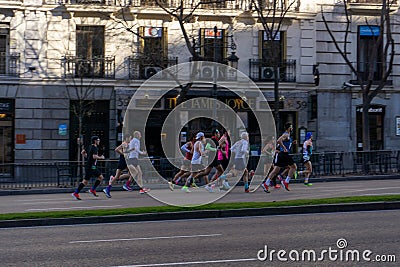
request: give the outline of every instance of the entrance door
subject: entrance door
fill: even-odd
[[[14,162],[14,100],[8,99],[0,99],[0,177],[8,176],[12,175],[12,165],[10,164]]]
[[[385,108],[384,106],[376,105],[371,105],[368,114],[369,112],[370,138],[370,150],[384,150],[384,136],[383,136]],[[363,127],[362,122],[362,106],[356,108],[356,121],[357,143],[357,150],[362,152],[362,131]]]
[[[91,141],[91,136],[95,135],[100,137],[100,141],[99,154],[104,155],[107,159],[109,155],[109,100],[99,100],[97,101],[83,101],[85,102],[80,104],[86,107],[86,116],[83,116],[83,127],[82,132],[84,144],[85,147],[89,146]],[[70,119],[70,125],[71,130],[70,134],[69,155],[70,160],[73,161],[77,160],[80,149],[77,140],[79,136],[78,129],[78,120],[77,115],[73,113],[71,108]],[[76,101],[71,101],[71,105],[76,105],[80,102]]]

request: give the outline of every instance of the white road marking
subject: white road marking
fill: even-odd
[[[146,264],[138,265],[133,265],[117,266],[113,266],[116,267],[142,267],[161,266],[166,266],[185,265],[205,264],[216,263],[220,263],[239,262],[256,261],[259,259],[255,258],[247,258],[243,259],[237,259],[217,260],[197,261],[189,262],[185,262],[165,263]]]
[[[122,205],[110,205],[106,206],[93,206],[75,207],[57,208],[53,208],[35,209],[27,209],[24,211],[46,211],[63,210],[68,210],[85,209],[102,208],[109,208],[122,207]]]
[[[72,241],[68,242],[71,244],[78,243],[90,243],[107,242],[111,242],[128,241],[147,240],[169,239],[186,238],[206,237],[211,237],[220,236],[223,234],[205,234],[203,235],[197,235],[177,236],[170,236],[150,237],[144,237],[134,238],[114,239],[92,240],[88,240]]]
[[[77,203],[76,202],[75,200],[66,200],[64,201],[48,201],[32,202],[24,202],[20,204],[25,205],[32,205],[43,204],[47,204],[64,203],[69,203],[73,202]]]

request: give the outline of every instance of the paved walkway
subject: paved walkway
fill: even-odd
[[[212,194],[200,188],[191,193],[185,193],[178,189],[172,192],[169,190],[152,190],[149,195],[140,195],[137,190],[133,192],[119,191],[113,191],[111,199],[106,198],[102,192],[98,192],[100,197],[96,198],[87,193],[81,193],[82,201],[76,201],[71,196],[72,189],[63,189],[64,193],[44,194],[47,192],[52,192],[53,188],[42,191],[42,194],[28,194],[0,196],[0,214],[8,213],[35,212],[46,211],[107,209],[136,207],[157,206],[166,205],[166,204],[151,197],[152,194],[162,199],[169,199],[170,196],[188,198],[205,197],[218,199],[216,203],[249,202],[270,202],[287,200],[357,196],[387,195],[400,194],[400,179],[391,179],[389,180],[373,180],[351,181],[325,182],[317,182],[311,187],[307,187],[302,184],[298,183],[290,185],[291,191],[287,191],[283,189],[271,189],[271,194],[266,194],[261,188],[254,193],[243,193],[243,186],[238,186],[226,195],[222,193],[218,192]]]

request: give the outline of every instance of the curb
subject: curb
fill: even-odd
[[[393,210],[400,209],[400,201],[394,201],[392,202],[378,202],[356,203],[334,204],[314,205],[298,206],[263,208],[258,208],[227,210],[207,210],[195,211],[173,212],[124,215],[93,217],[59,218],[12,220],[4,220],[0,221],[0,228],[28,227],[43,226],[68,225],[81,224],[114,223],[152,221],[192,219],[221,218],[252,216],[281,215],[307,214],[314,213],[347,212],[365,211],[386,210]]]

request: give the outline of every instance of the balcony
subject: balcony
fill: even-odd
[[[382,4],[382,0],[349,0],[347,4],[347,9],[353,13],[354,14],[361,15],[365,15],[378,16],[381,14]],[[393,12],[397,10],[398,6],[398,2],[397,0],[393,0],[390,5],[388,5],[390,12]]]
[[[164,69],[178,64],[178,57],[161,57],[158,55],[150,55],[136,54],[128,57],[129,71],[129,79],[147,79],[151,77],[158,72]]]
[[[123,7],[141,7],[145,8],[150,7],[158,7],[156,0],[44,0],[44,3],[48,4],[63,5],[95,5]],[[248,9],[248,4],[246,1],[238,0],[219,1],[211,0],[203,0],[201,5],[199,5],[198,9],[205,9],[234,10],[243,11]],[[174,7],[179,7],[183,4],[183,8],[189,10],[193,9],[198,1],[188,0],[158,0],[165,8]],[[273,9],[273,1],[267,0],[258,0],[260,7],[265,10],[269,10]],[[284,10],[288,8],[291,1],[287,0],[281,0],[277,2],[276,9],[279,10]],[[290,7],[290,11],[295,11],[298,7],[301,1],[297,1],[292,5]],[[11,0],[16,2],[20,2],[23,0]]]
[[[273,82],[275,79],[273,68],[270,62],[265,60],[259,59],[249,59],[249,77],[254,81],[266,81]],[[278,80],[281,82],[296,82],[296,60],[288,60],[278,63],[278,71],[279,75]]]
[[[1,52],[0,55],[0,75],[9,76],[18,76],[19,72],[20,54],[18,53],[9,53]]]
[[[65,78],[69,77],[80,78],[97,78],[114,79],[115,75],[115,57],[110,57],[86,59],[78,58],[74,56],[64,56],[61,60],[61,62]]]
[[[380,4],[380,5],[382,4],[382,0],[350,0],[349,3],[362,4]],[[392,2],[392,4],[397,4],[397,2],[398,1],[394,0]]]

